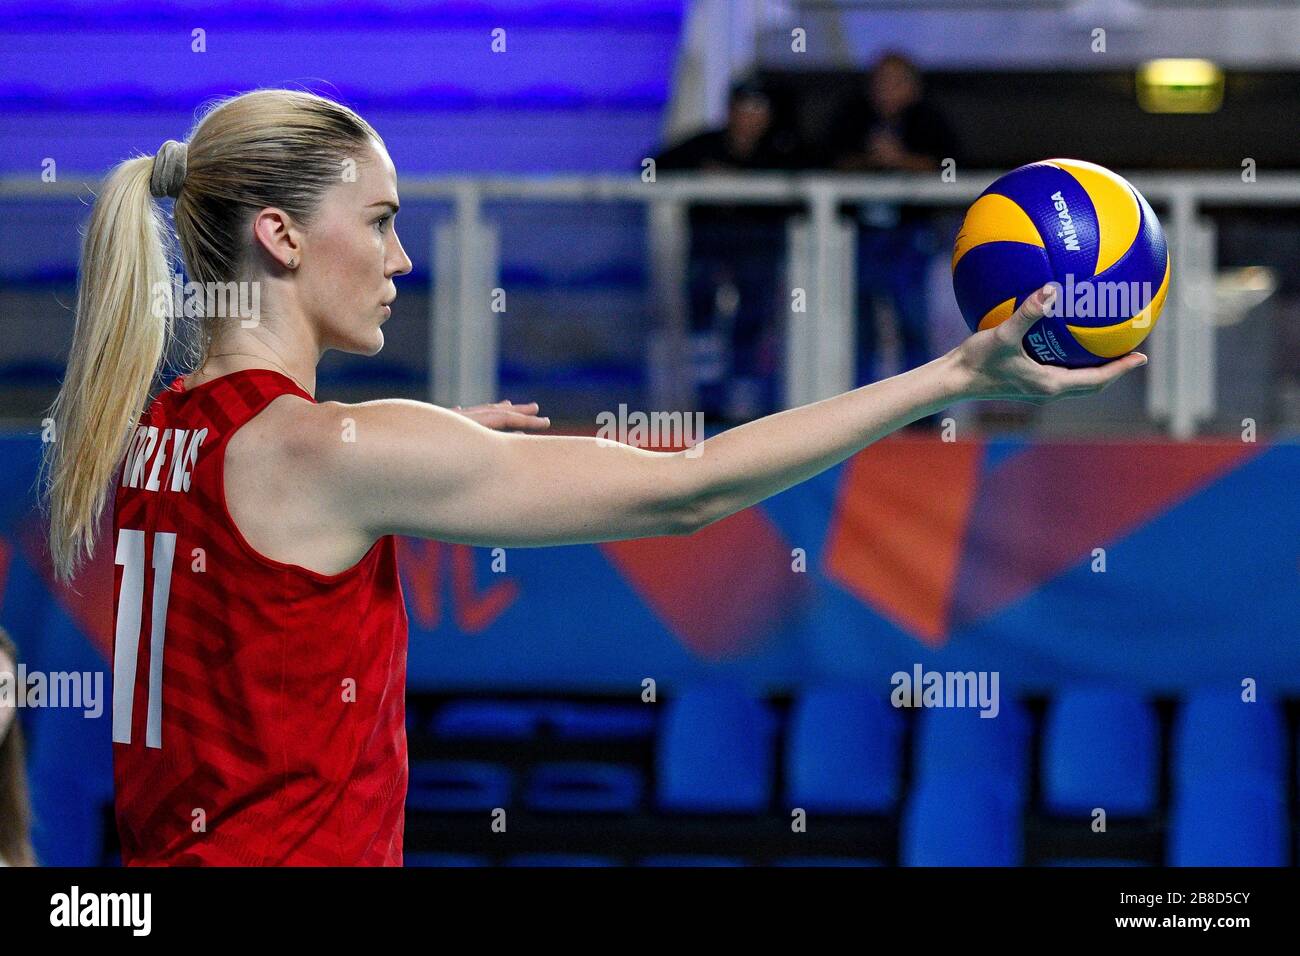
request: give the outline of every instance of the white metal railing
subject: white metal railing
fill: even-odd
[[[454,219],[435,228],[432,256],[435,287],[430,298],[430,397],[440,405],[495,400],[500,316],[492,311],[490,290],[498,284],[501,251],[497,230],[483,215],[482,204],[489,200],[625,202],[647,204],[653,307],[662,335],[647,354],[671,373],[650,376],[658,384],[654,407],[688,407],[686,259],[687,211],[691,203],[802,204],[807,213],[793,218],[790,230],[788,282],[807,291],[808,313],[789,315],[786,330],[786,405],[798,405],[852,388],[854,317],[852,229],[839,216],[840,204],[876,200],[961,209],[975,199],[999,174],[961,171],[951,183],[927,174],[662,174],[650,183],[638,176],[454,177],[407,179],[400,183],[402,198],[451,201]],[[1205,204],[1251,206],[1300,205],[1300,172],[1264,173],[1255,182],[1243,182],[1240,174],[1124,174],[1152,203],[1163,207],[1162,222],[1169,240],[1174,272],[1164,314],[1142,349],[1152,355],[1147,395],[1148,413],[1165,422],[1174,437],[1190,437],[1215,408],[1215,343],[1212,310],[1215,263],[1214,222],[1199,215]],[[57,184],[13,177],[0,179],[0,199],[80,195],[93,177],[64,177]]]
[[[687,210],[691,203],[804,204],[808,214],[791,220],[788,282],[807,291],[808,313],[789,313],[786,331],[786,405],[792,407],[852,388],[855,323],[853,231],[837,212],[843,203],[873,200],[961,208],[973,201],[1000,174],[986,171],[961,173],[950,183],[926,174],[829,175],[825,174],[661,175],[653,183],[634,177],[456,178],[403,182],[405,197],[452,199],[463,230],[443,235],[478,237],[480,228],[493,232],[480,218],[484,200],[637,202],[648,204],[654,308],[665,337],[650,350],[651,360],[683,372],[690,367],[686,343],[685,249]],[[1125,175],[1152,203],[1166,208],[1162,220],[1169,242],[1174,271],[1163,316],[1142,348],[1153,356],[1147,381],[1147,409],[1178,438],[1190,437],[1215,410],[1215,341],[1212,311],[1215,264],[1214,222],[1198,215],[1204,204],[1249,206],[1300,205],[1300,173],[1268,174],[1251,183],[1236,174],[1163,174],[1138,172]],[[496,340],[481,330],[494,325],[484,294],[462,296],[457,314],[432,317],[442,342],[459,341],[447,326],[460,326],[463,335],[480,334],[485,345]],[[476,372],[433,387],[434,400],[446,401],[451,390],[468,389],[458,401],[486,400],[496,394],[495,356],[475,355]],[[463,267],[452,275],[495,275],[495,243],[482,241],[458,248],[451,257]],[[688,407],[690,387],[682,375],[651,376],[662,385],[653,399],[656,407]]]

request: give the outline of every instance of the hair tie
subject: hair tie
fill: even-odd
[[[171,140],[167,140],[160,146],[154,159],[150,181],[150,192],[155,197],[178,197],[187,172],[187,143]]]

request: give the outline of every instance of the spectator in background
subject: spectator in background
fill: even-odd
[[[778,288],[785,256],[785,227],[791,208],[759,205],[698,204],[691,209],[689,259],[690,321],[694,372],[700,410],[709,415],[738,422],[776,410]],[[732,87],[726,127],[700,133],[661,152],[655,159],[658,171],[728,172],[790,170],[797,164],[794,146],[774,130],[770,97],[760,84],[748,80]]]
[[[924,364],[933,357],[928,335],[927,271],[933,255],[938,251],[938,238],[923,209],[890,203],[868,202],[859,208],[857,267],[858,288],[857,385],[878,379],[876,298],[885,297],[892,305],[903,353],[903,370]],[[956,158],[957,144],[943,116],[924,100],[922,78],[916,65],[901,53],[884,54],[869,72],[865,93],[852,100],[832,130],[832,168],[843,171],[907,171],[939,173],[944,158]]]
[[[16,694],[21,692],[16,683],[17,649],[5,631],[0,628],[0,684],[5,690],[0,696],[0,866],[35,866],[34,854],[30,840],[30,809],[26,785],[24,751],[21,730],[17,720]]]

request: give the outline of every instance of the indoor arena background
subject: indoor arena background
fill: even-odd
[[[1169,304],[1145,350],[1152,363],[1100,396],[1043,407],[996,403],[963,406],[881,442],[819,477],[689,537],[507,552],[403,539],[400,558],[409,618],[407,865],[722,863],[1041,864],[1062,862],[1295,864],[1298,814],[1300,425],[1300,9],[1282,2],[692,2],[688,0],[291,3],[1,4],[0,19],[0,617],[29,672],[110,677],[112,555],[102,552],[71,589],[53,585],[33,494],[44,423],[72,338],[76,254],[93,184],[114,162],[186,134],[203,100],[260,86],[301,86],[344,100],[379,129],[399,170],[400,232],[412,260],[378,357],[328,355],[319,372],[321,400],[539,401],[559,432],[595,434],[600,417],[627,411],[703,412],[706,432],[857,385],[853,343],[866,282],[879,333],[875,375],[892,374],[911,360],[902,314],[919,302],[925,355],[952,348],[967,333],[953,298],[948,254],[963,210],[998,173],[1052,155],[1092,160],[1131,178],[1162,217],[1175,263]],[[116,864],[108,712],[101,706],[23,708],[37,855],[44,864]],[[835,149],[870,70],[890,50],[913,61],[951,147],[954,174],[836,172]],[[755,172],[692,171],[690,137],[765,113],[769,161]],[[996,692],[996,707],[891,707],[899,677],[961,672]],[[901,295],[893,283],[888,236],[901,237],[917,270]],[[1158,58],[1200,58],[1184,83],[1143,72]],[[866,216],[907,199],[910,225],[863,228]],[[791,291],[806,290],[810,308],[793,312]]]

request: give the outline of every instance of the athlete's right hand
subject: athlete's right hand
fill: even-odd
[[[958,394],[967,399],[1010,399],[1042,404],[1064,397],[1089,395],[1100,391],[1127,372],[1146,364],[1148,358],[1141,353],[1133,352],[1097,367],[1072,369],[1040,364],[1028,355],[1021,343],[1024,337],[1050,306],[1054,288],[1050,284],[1031,295],[1012,316],[995,327],[974,334],[950,353],[959,372]]]

